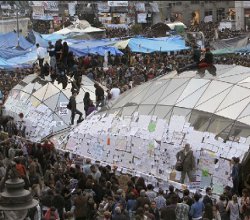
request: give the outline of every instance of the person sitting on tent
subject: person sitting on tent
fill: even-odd
[[[210,48],[206,48],[205,58],[202,60],[201,61],[198,66],[200,67],[198,68],[204,68],[209,67],[213,65],[213,54],[211,53]]]
[[[178,74],[185,71],[186,70],[190,69],[194,69],[198,68],[200,61],[201,53],[201,49],[196,45],[194,45],[193,50],[193,63],[183,66],[185,67],[180,68],[177,70]]]
[[[74,91],[72,94],[71,98],[70,96],[69,105],[68,103],[67,108],[71,110],[71,122],[72,126],[74,123],[74,119],[76,114],[80,115],[79,116],[79,120],[78,118],[77,123],[79,123],[83,121],[82,116],[83,115],[76,107],[76,97],[78,93],[76,92],[78,91]]]
[[[198,65],[198,74],[204,75],[206,69],[210,74],[215,76],[216,74],[216,68],[213,64],[214,60],[213,59],[213,55],[211,51],[210,52],[210,48],[206,48],[205,57],[203,60],[202,59]]]

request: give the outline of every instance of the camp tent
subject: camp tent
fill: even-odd
[[[173,114],[185,116],[187,120],[197,130],[212,132],[226,140],[229,136],[240,137],[238,136],[249,138],[250,143],[250,91],[250,68],[241,66],[229,65],[216,65],[217,71],[216,77],[206,72],[203,78],[194,71],[187,71],[179,75],[175,72],[166,75],[155,79],[138,86],[124,93],[113,103],[104,111],[111,114],[116,113],[124,116],[131,115],[135,112],[139,112],[139,114],[154,115],[169,121]]]
[[[11,115],[15,117],[21,112],[24,114],[27,125],[27,136],[30,140],[39,141],[47,136],[65,129],[69,128],[71,117],[70,111],[66,107],[69,101],[71,94],[71,83],[64,90],[61,84],[49,82],[49,78],[44,80],[34,74],[28,76],[12,89],[5,103],[5,114]],[[94,82],[85,76],[82,77],[82,86],[76,100],[78,109],[84,113],[84,106],[83,99],[85,92],[89,92],[91,100],[95,101],[95,93]]]

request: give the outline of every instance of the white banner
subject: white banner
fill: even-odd
[[[42,6],[32,6],[33,13],[32,14],[33,17],[40,16],[44,16],[44,7]]]
[[[68,8],[69,14],[70,16],[74,16],[76,13],[76,4],[74,3],[68,3]]]
[[[204,19],[204,23],[212,22],[213,21],[212,16],[213,15],[208,15],[210,16],[205,16]]]
[[[137,12],[145,12],[145,3],[136,3],[135,6]]]
[[[127,7],[128,5],[128,1],[108,1],[108,6],[115,6],[113,7],[122,6]]]
[[[59,10],[58,6],[58,2],[56,1],[44,1],[44,6],[45,10],[54,11],[58,11]]]
[[[109,5],[105,2],[99,2],[101,3],[97,3],[99,13],[100,12],[109,12],[110,10],[110,9]]]
[[[147,23],[146,17],[147,19],[147,14],[145,13],[140,13],[138,14],[137,15],[137,22],[140,23]]]

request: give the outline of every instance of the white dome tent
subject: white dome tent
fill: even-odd
[[[114,102],[105,107],[95,115],[85,121],[68,133],[54,138],[54,142],[58,148],[86,158],[91,158],[104,164],[114,165],[118,167],[118,171],[144,177],[147,182],[151,182],[156,187],[160,187],[155,183],[159,182],[165,186],[170,183],[179,189],[183,189],[183,185],[178,183],[181,174],[174,170],[176,159],[176,154],[186,143],[190,144],[195,157],[196,167],[195,175],[197,180],[192,183],[186,182],[189,189],[194,190],[212,186],[215,193],[222,194],[225,185],[233,186],[229,180],[231,172],[231,157],[239,157],[241,161],[247,164],[249,160],[249,129],[250,121],[248,120],[250,113],[250,69],[240,66],[216,65],[217,71],[217,76],[213,76],[206,72],[202,76],[193,71],[186,71],[179,75],[174,72],[164,76],[160,77],[136,87],[124,93]]]
[[[61,83],[60,85],[56,80],[54,83],[40,78],[35,75],[29,75],[11,90],[4,106],[6,115],[11,115],[17,118],[19,113],[23,113],[27,126],[26,132],[29,139],[35,141],[39,141],[47,136],[67,128],[69,129],[71,112],[66,107],[72,94],[71,91],[71,82],[67,86],[64,90]],[[95,101],[95,93],[94,82],[84,75],[82,78],[82,85],[79,93],[76,99],[77,105],[77,109],[81,111],[84,117],[84,105],[83,100],[85,92],[89,92],[91,100]],[[75,119],[76,121],[78,116],[77,115]]]
[[[174,72],[143,84],[132,89],[121,95],[116,102],[112,103],[101,110],[108,113],[116,113],[124,116],[131,115],[135,112],[144,115],[154,115],[164,119],[170,120],[172,115],[178,115],[185,116],[186,120],[197,130],[202,131],[206,131],[214,133],[225,140],[231,137],[248,137],[250,134],[250,68],[241,66],[229,65],[216,65],[217,71],[217,75],[213,76],[207,72],[202,76],[193,71],[187,71],[178,75]]]

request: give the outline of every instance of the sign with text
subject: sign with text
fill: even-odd
[[[113,7],[122,6],[127,7],[128,5],[128,1],[108,1],[108,6],[112,7],[113,5]]]

